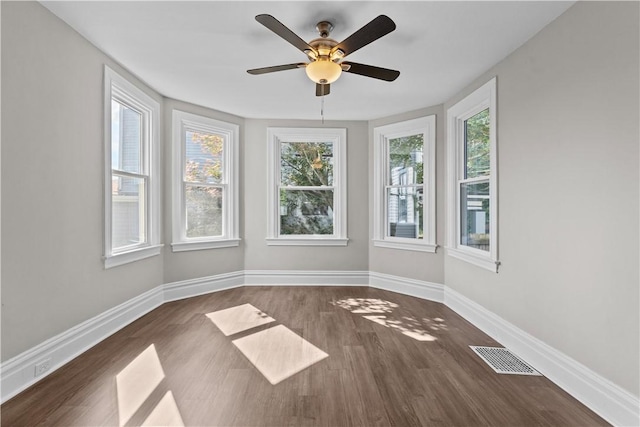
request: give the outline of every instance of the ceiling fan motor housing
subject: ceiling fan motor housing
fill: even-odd
[[[322,38],[327,38],[333,29],[334,28],[332,23],[327,21],[322,21],[317,24],[316,28]]]

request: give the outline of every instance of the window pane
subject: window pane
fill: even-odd
[[[394,185],[419,184],[423,183],[423,175],[424,171],[423,158],[423,152],[424,142],[423,133],[406,137],[391,139],[389,141],[389,184]]]
[[[333,190],[288,190],[282,189],[280,193],[280,235],[329,235],[333,234]]]
[[[220,135],[187,131],[185,137],[186,141],[185,154],[186,158],[185,173],[185,180],[189,182],[210,183],[221,183],[223,170],[222,159],[224,140]]]
[[[223,201],[222,194],[222,189],[218,187],[214,187],[191,185],[186,185],[185,191],[186,213],[186,237],[191,238],[221,236],[223,219],[222,208]]]
[[[387,189],[387,215],[388,219],[387,230],[387,236],[392,237],[415,238],[422,239],[424,235],[423,224],[423,187],[407,186],[409,187],[395,187]]]
[[[473,116],[465,121],[465,168],[464,175],[465,179],[483,176],[488,176],[490,173],[490,131],[489,120],[490,122],[489,108]]]
[[[146,210],[145,193],[146,180],[143,178],[125,177],[113,175],[112,178],[112,249],[117,249],[146,242],[145,236]]]
[[[142,144],[142,115],[138,112],[112,99],[111,141],[112,169],[141,174],[143,173],[141,160]]]
[[[293,143],[281,143],[281,185],[286,186],[333,186],[333,143],[321,143],[293,142]]]
[[[486,251],[490,251],[490,230],[489,181],[481,181],[483,182],[465,183],[460,184],[461,230],[461,240],[459,244]]]

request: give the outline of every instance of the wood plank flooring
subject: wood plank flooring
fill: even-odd
[[[170,390],[181,421],[190,426],[591,426],[608,424],[544,377],[497,374],[473,353],[468,345],[500,345],[442,304],[366,287],[243,287],[165,304],[107,339],[0,407],[3,426],[96,426],[141,425],[153,413],[157,418],[163,398]],[[278,325],[285,326],[330,356],[273,386],[234,345],[232,340]],[[119,403],[116,377],[152,344],[162,367],[164,376],[159,385],[145,395],[130,418],[122,421],[124,401]],[[253,305],[277,321],[226,337],[205,314],[247,303]],[[145,375],[132,382],[144,387]],[[374,321],[364,316],[383,316]]]

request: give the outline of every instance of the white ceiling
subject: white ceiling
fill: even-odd
[[[325,98],[325,118],[339,120],[368,120],[442,103],[525,42],[574,3],[551,1],[499,1],[495,2],[419,1],[323,2],[289,1],[277,2],[213,1],[179,2],[157,1],[132,2],[124,1],[45,1],[44,5],[99,48],[165,96],[250,118],[320,119],[320,98],[315,97],[315,86],[301,68],[256,76],[246,74],[247,69],[305,61],[306,56],[253,19],[256,14],[270,13],[306,41],[318,37],[315,26],[318,21],[327,20],[335,24],[331,38],[341,41],[381,13],[395,20],[396,30],[349,56],[350,61],[400,70],[402,75],[393,83],[345,73],[331,87],[331,94]]]

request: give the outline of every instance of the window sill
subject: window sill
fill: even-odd
[[[171,244],[172,248],[172,252],[180,252],[200,250],[223,248],[231,247],[235,247],[239,246],[240,239],[225,239],[223,240],[211,240],[203,241],[181,242],[176,242]]]
[[[104,257],[104,261],[105,269],[107,269],[118,266],[133,262],[161,254],[162,244],[159,244],[135,249],[130,251],[109,255],[111,256]]]
[[[268,246],[347,246],[348,240],[347,238],[329,238],[295,237],[282,237],[280,238],[267,238],[266,241]]]
[[[454,248],[447,248],[447,254],[453,257],[467,262],[474,265],[493,272],[497,274],[500,262],[495,260],[488,256],[483,256],[468,252],[462,249]]]
[[[394,240],[373,240],[373,245],[376,247],[380,247],[394,249],[425,252],[436,253],[438,245],[431,244],[422,242],[406,241]]]

